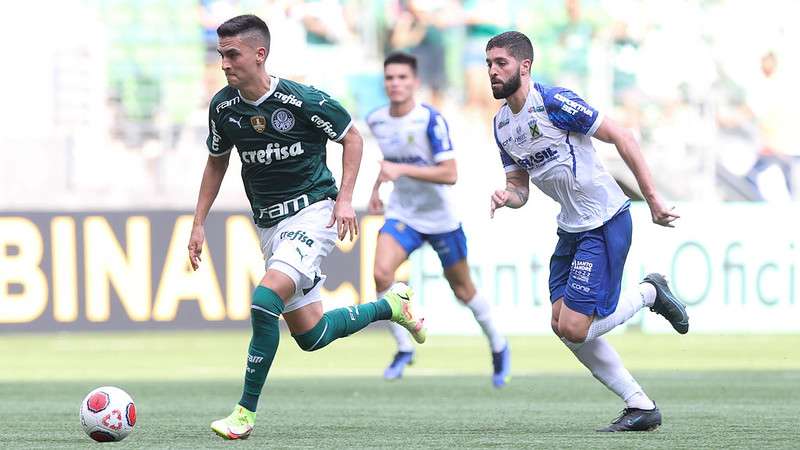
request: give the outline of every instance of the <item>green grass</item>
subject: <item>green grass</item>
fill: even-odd
[[[608,435],[592,432],[613,418],[622,404],[590,375],[553,336],[512,338],[514,379],[506,389],[493,390],[489,381],[489,360],[485,342],[480,337],[434,337],[418,351],[418,362],[401,382],[386,383],[378,377],[391,355],[387,334],[366,332],[337,342],[317,353],[302,353],[286,334],[260,406],[258,426],[248,442],[223,442],[208,430],[209,421],[226,415],[239,397],[247,332],[145,333],[18,335],[0,336],[0,448],[84,448],[92,442],[81,432],[77,417],[79,402],[91,388],[110,383],[126,389],[136,400],[139,420],[132,435],[114,448],[257,448],[444,448],[484,447],[501,448],[666,448],[797,447],[798,412],[800,408],[800,336],[650,336],[631,334],[610,337],[629,367],[662,410],[665,424],[656,433]]]

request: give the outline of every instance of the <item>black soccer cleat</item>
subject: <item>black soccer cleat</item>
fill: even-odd
[[[647,410],[635,408],[626,408],[621,412],[620,416],[613,421],[608,427],[596,431],[600,432],[612,432],[635,431],[654,431],[662,424],[662,417],[658,408],[654,407],[653,409]]]
[[[656,291],[656,297],[653,305],[650,310],[666,318],[677,332],[681,334],[686,334],[689,329],[689,317],[684,304],[676,298],[669,288],[666,280],[663,275],[656,273],[651,273],[644,277],[643,281],[652,284]]]

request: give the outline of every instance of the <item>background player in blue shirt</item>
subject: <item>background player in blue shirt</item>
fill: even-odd
[[[527,202],[530,181],[562,206],[557,218],[559,239],[550,262],[550,289],[553,330],[597,379],[620,397],[627,404],[621,415],[602,431],[650,431],[661,425],[660,411],[622,364],[621,358],[602,335],[623,323],[645,306],[664,316],[680,334],[688,332],[688,317],[684,305],[672,295],[663,276],[658,274],[647,275],[637,290],[620,295],[622,273],[631,241],[631,218],[628,210],[629,200],[603,166],[592,145],[591,137],[614,144],[635,177],[651,211],[653,222],[669,228],[679,216],[665,207],[653,184],[651,175],[637,143],[631,133],[603,116],[573,92],[565,88],[545,86],[531,81],[532,44],[524,34],[511,31],[493,37],[486,46],[488,71],[494,98],[507,100],[494,119],[494,133],[506,175],[506,189],[495,191],[491,198],[491,216],[500,207],[519,208]]]
[[[384,85],[391,104],[371,112],[367,118],[367,123],[377,140],[384,157],[369,205],[370,212],[376,214],[385,212],[378,191],[382,182],[394,181],[394,187],[385,211],[386,221],[378,236],[374,271],[376,290],[381,294],[393,284],[395,272],[414,250],[428,241],[436,251],[444,268],[444,275],[457,298],[470,309],[489,341],[494,369],[493,380],[494,387],[501,387],[507,382],[510,372],[510,352],[506,338],[498,332],[492,320],[490,304],[476,289],[471,279],[467,258],[466,239],[452,204],[451,189],[457,178],[456,164],[447,126],[443,117],[432,106],[415,102],[414,95],[418,85],[416,57],[396,52],[384,61]],[[383,376],[388,379],[400,378],[406,365],[413,360],[413,345],[406,328],[389,326],[398,344],[398,352]]]

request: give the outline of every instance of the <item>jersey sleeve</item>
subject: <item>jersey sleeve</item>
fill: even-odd
[[[449,129],[444,118],[439,112],[432,108],[424,105],[430,112],[430,116],[428,121],[426,133],[431,147],[431,151],[433,159],[437,163],[454,158],[454,154],[452,145],[449,134]]]
[[[495,141],[497,146],[499,150],[501,162],[506,173],[519,170],[525,170],[523,167],[519,166],[509,154],[505,151],[500,142],[497,133],[496,116],[493,122],[493,128]]]
[[[315,127],[319,130],[321,134],[331,140],[338,142],[346,135],[353,123],[351,116],[341,104],[326,93],[312,87],[304,99],[303,109],[308,118]]]
[[[551,122],[560,129],[567,131],[580,133],[588,136],[592,136],[600,125],[602,121],[601,114],[575,93],[567,89],[558,87],[542,88],[540,92],[543,98],[546,111]]]
[[[232,149],[233,145],[224,133],[220,123],[219,118],[215,111],[213,101],[209,109],[209,132],[206,143],[208,150],[211,155],[216,157],[225,155]]]

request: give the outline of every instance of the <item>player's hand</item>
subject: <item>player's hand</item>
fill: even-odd
[[[390,181],[394,181],[401,176],[403,176],[403,165],[401,164],[383,160],[380,163],[381,167],[379,177],[379,181],[384,182]]]
[[[507,204],[510,194],[510,192],[506,190],[496,190],[491,197],[490,210],[490,218],[494,217],[495,210],[504,206]]]
[[[654,196],[653,198],[648,200],[648,205],[650,209],[653,222],[662,226],[674,228],[674,224],[671,223],[681,216],[674,212],[674,207],[670,208],[666,208],[661,200],[658,196]]]
[[[201,260],[201,253],[205,237],[204,232],[204,227],[201,225],[193,225],[188,248],[190,262],[192,267],[195,271],[199,268],[199,264]]]
[[[368,214],[383,214],[384,210],[384,205],[380,198],[379,194],[376,189],[372,194],[368,204]]]
[[[336,224],[338,236],[339,240],[344,240],[349,230],[350,240],[352,242],[358,233],[358,222],[353,207],[349,201],[340,200],[336,200],[330,221],[327,226],[329,228]]]

